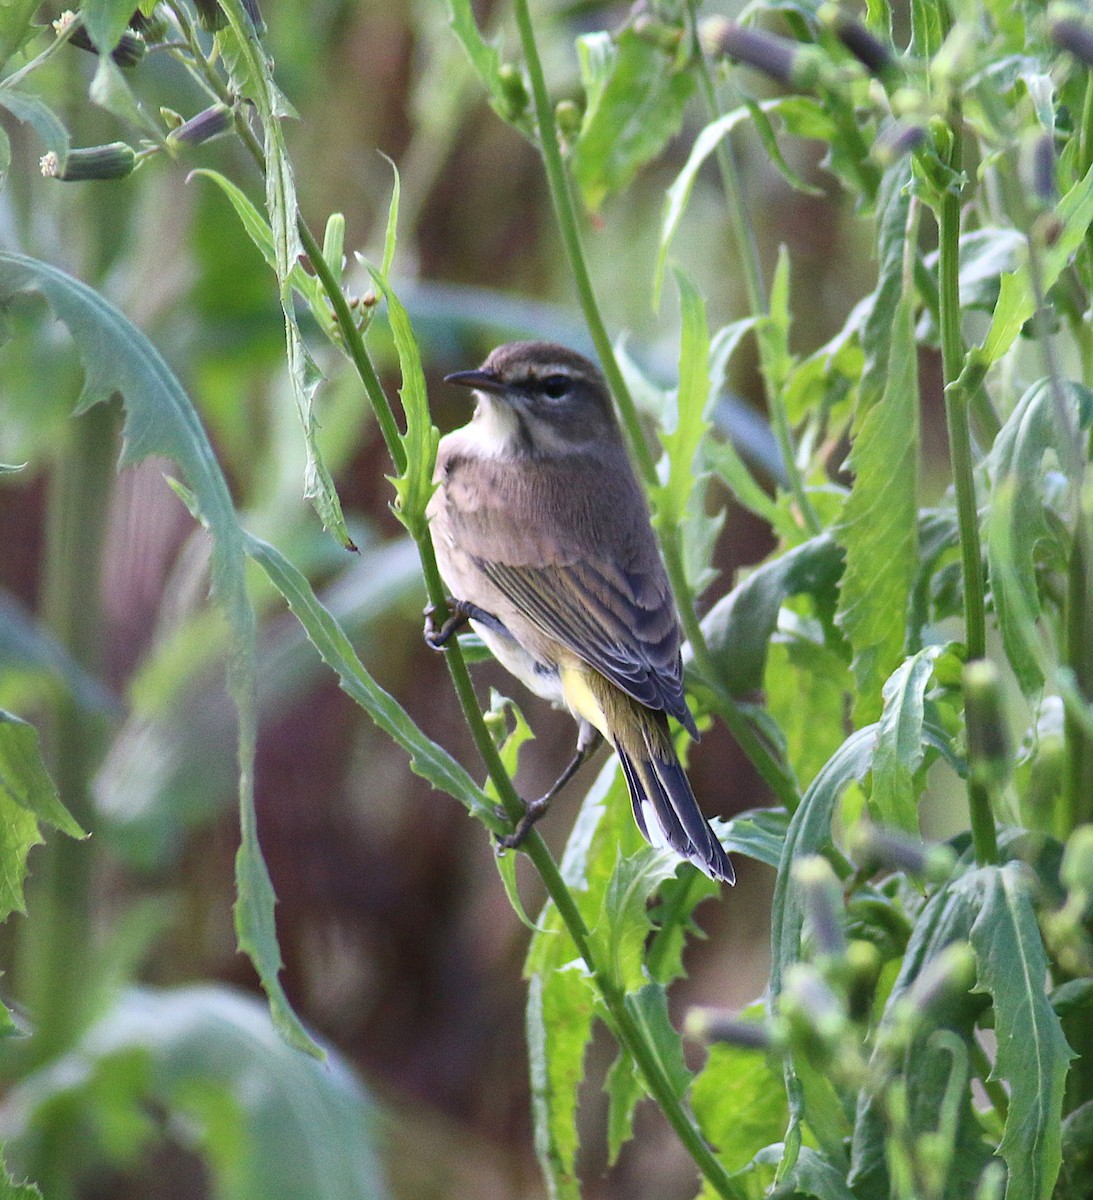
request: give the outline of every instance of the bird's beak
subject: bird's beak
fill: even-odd
[[[501,396],[508,395],[510,391],[509,387],[490,371],[479,369],[451,373],[445,377],[445,382]]]

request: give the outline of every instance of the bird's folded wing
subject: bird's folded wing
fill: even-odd
[[[697,736],[683,693],[680,658],[680,634],[667,582],[661,573],[629,573],[614,565],[590,559],[544,566],[514,565],[477,559],[478,566],[498,588],[514,602],[539,629],[561,642],[582,660],[640,703],[674,716]]]

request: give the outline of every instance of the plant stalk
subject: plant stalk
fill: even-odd
[[[956,384],[964,364],[965,353],[960,323],[959,266],[959,244],[961,220],[961,195],[954,187],[949,187],[941,198],[937,213],[939,236],[939,308],[944,380],[944,396],[951,465],[955,487],[964,594],[965,641],[968,661],[985,657],[985,600],[969,413],[969,397],[966,389]],[[969,807],[974,849],[979,866],[997,862],[997,839],[989,794],[983,783],[969,781]],[[948,165],[956,177],[962,168],[961,112],[955,103],[950,113],[952,144]]]

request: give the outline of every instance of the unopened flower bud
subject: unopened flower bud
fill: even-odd
[[[863,819],[855,825],[848,838],[850,852],[863,868],[883,867],[933,882],[941,882],[950,876],[955,862],[955,856],[949,847],[938,844],[927,844],[922,839],[892,827],[878,825]]]
[[[1051,38],[1058,47],[1067,51],[1086,66],[1093,66],[1093,27],[1076,17],[1062,16],[1049,22],[1049,30]]]
[[[997,668],[987,659],[978,659],[966,664],[963,673],[968,764],[972,778],[983,785],[1000,784],[1008,777],[1011,759],[1009,733],[1004,714],[1001,680]]]
[[[771,1031],[766,1024],[742,1019],[728,1010],[705,1007],[693,1007],[687,1012],[684,1022],[684,1035],[697,1040],[730,1044],[746,1049],[767,1050],[772,1044]]]
[[[839,959],[845,957],[846,943],[842,889],[829,863],[820,855],[813,855],[794,863],[793,878],[802,893],[804,911],[808,917],[816,948],[823,955]]]
[[[889,74],[894,64],[892,53],[873,33],[857,20],[839,9],[825,6],[827,12],[821,11],[821,19],[826,19],[838,39],[873,76],[881,78]]]
[[[181,124],[169,133],[167,138],[168,144],[197,145],[209,141],[229,130],[233,123],[233,113],[231,108],[222,104],[215,104]]]
[[[816,82],[819,74],[817,60],[809,52],[810,48],[762,30],[723,19],[715,25],[710,24],[702,36],[712,56],[725,56],[754,67],[781,82],[798,87],[808,87]]]
[[[116,142],[107,145],[69,150],[63,163],[55,152],[49,152],[40,159],[40,169],[43,176],[68,181],[105,180],[125,177],[133,171],[137,158],[132,147],[125,143]]]
[[[932,1012],[939,1003],[969,991],[976,980],[976,965],[974,952],[968,944],[963,942],[954,942],[946,947],[927,963],[912,985],[904,1000],[909,1014],[919,1021]]]
[[[790,1034],[798,1036],[807,1041],[817,1041],[825,1048],[832,1049],[847,1027],[847,1016],[840,999],[815,968],[805,963],[796,963],[788,970],[778,1007],[779,1014],[787,1021]]]
[[[529,104],[529,96],[522,72],[513,63],[502,63],[499,69],[498,76],[503,99],[504,115],[507,119],[514,119],[526,112]]]
[[[883,167],[888,167],[923,144],[927,136],[926,130],[919,124],[900,120],[896,120],[886,126],[879,134],[874,144],[874,155]]]
[[[555,122],[560,134],[567,140],[572,140],[579,134],[582,122],[582,115],[578,104],[569,98],[558,102],[555,109]]]
[[[1057,197],[1055,178],[1055,150],[1052,135],[1046,131],[1040,130],[1025,138],[1021,144],[1020,171],[1025,190],[1039,208],[1044,209],[1054,207]]]
[[[127,30],[121,36],[117,44],[111,51],[111,57],[117,65],[123,68],[131,68],[143,58],[147,49],[144,39],[136,32]],[[93,53],[98,53],[98,49],[82,24],[73,30],[69,38],[70,44],[80,49]]]

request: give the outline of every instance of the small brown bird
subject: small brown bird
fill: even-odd
[[[698,737],[683,691],[680,627],[643,494],[630,465],[605,379],[588,359],[562,346],[543,342],[516,342],[493,350],[480,369],[449,374],[447,382],[474,388],[477,404],[471,422],[440,440],[435,473],[438,486],[429,506],[432,537],[442,576],[453,594],[452,617],[441,629],[427,628],[429,643],[439,648],[468,619],[499,661],[533,692],[570,711],[580,725],[576,756],[545,796],[532,803],[506,845],[517,845],[556,794],[605,736],[619,756],[640,830],[652,844],[670,847],[713,878],[733,883],[733,867],[697,804],[669,733],[668,715]]]

